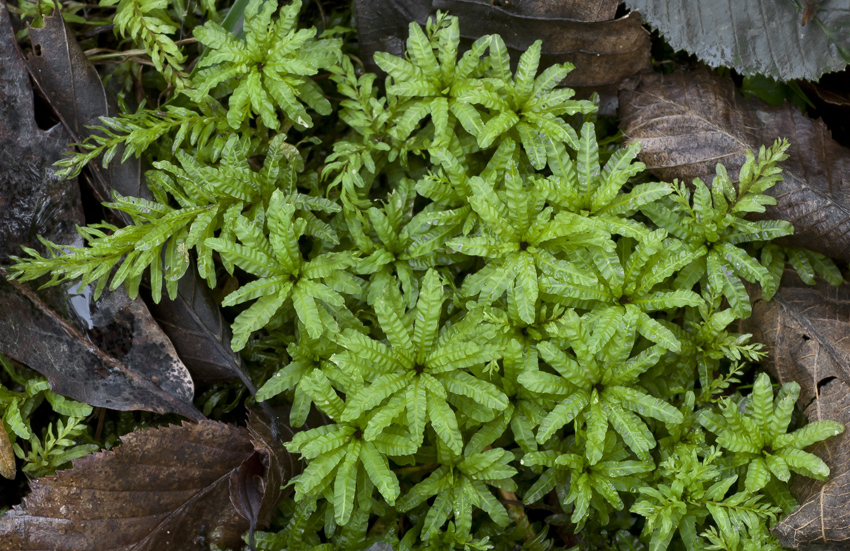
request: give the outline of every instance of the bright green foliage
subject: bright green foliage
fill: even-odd
[[[819,253],[805,249],[793,247],[783,247],[772,243],[764,246],[761,251],[761,264],[767,268],[774,280],[776,288],[778,288],[787,261],[795,269],[799,277],[808,285],[815,285],[817,275],[833,286],[841,285],[844,281],[842,273],[831,259]],[[768,300],[773,296],[763,291],[763,296]]]
[[[583,436],[589,466],[601,461],[609,427],[621,435],[625,444],[640,458],[649,459],[648,451],[655,446],[655,440],[650,430],[640,418],[653,418],[673,425],[682,421],[682,413],[666,402],[648,394],[634,383],[636,378],[655,364],[663,351],[658,345],[646,349],[636,355],[631,355],[635,341],[637,321],[632,309],[623,317],[615,312],[606,319],[600,319],[589,329],[590,324],[573,313],[569,323],[564,326],[573,354],[560,350],[550,342],[539,343],[538,349],[541,356],[559,375],[555,375],[542,371],[527,371],[519,376],[519,382],[533,392],[558,396],[559,402],[540,424],[537,436],[538,443],[543,444],[565,425],[576,420],[576,433]]]
[[[362,257],[354,269],[357,273],[369,276],[370,282],[367,297],[368,304],[374,304],[392,277],[397,277],[401,283],[407,306],[412,308],[417,298],[419,282],[414,270],[432,266],[436,263],[437,249],[441,241],[437,238],[425,243],[421,241],[423,232],[420,228],[428,222],[422,220],[427,214],[415,218],[411,216],[416,195],[413,180],[405,179],[399,182],[398,187],[389,194],[383,208],[372,207],[367,210],[365,218],[357,209],[349,209],[346,213],[346,225],[351,239]]]
[[[395,139],[406,140],[424,117],[430,115],[433,131],[432,147],[447,146],[458,121],[473,135],[478,135],[482,127],[481,115],[465,97],[481,83],[480,77],[484,64],[481,57],[490,42],[490,36],[485,36],[477,40],[458,63],[457,57],[460,39],[458,20],[442,14],[434,21],[429,20],[425,33],[417,23],[411,23],[407,47],[409,61],[379,52],[374,57],[376,64],[392,78],[387,87],[388,94],[403,99],[396,112],[397,119],[390,133]]]
[[[277,189],[270,198],[265,220],[269,235],[265,235],[258,221],[241,216],[234,221],[233,232],[241,243],[221,237],[205,239],[204,245],[218,252],[226,261],[259,278],[228,294],[222,304],[226,307],[257,300],[234,320],[232,348],[239,351],[253,332],[266,326],[275,314],[289,301],[310,337],[317,340],[326,329],[335,332],[340,329],[332,313],[345,306],[345,300],[339,291],[356,295],[361,291],[358,279],[345,271],[352,261],[347,253],[325,253],[310,260],[304,259],[297,240],[306,232],[309,222],[304,218],[295,218],[295,208],[291,199]]]
[[[13,444],[15,455],[27,463],[21,470],[34,478],[54,474],[57,469],[68,464],[73,460],[84,456],[98,450],[100,446],[95,443],[77,444],[77,439],[90,440],[83,418],[75,417],[68,417],[64,422],[60,418],[55,424],[55,436],[54,432],[54,424],[48,425],[42,440],[33,434],[28,438],[29,451],[25,452],[19,443]]]
[[[637,143],[620,148],[593,123],[592,103],[572,99],[574,91],[558,86],[571,67],[558,65],[538,71],[542,46],[535,42],[512,71],[505,43],[497,36],[480,37],[462,56],[459,20],[439,12],[423,27],[412,23],[404,58],[379,53],[374,58],[389,76],[382,87],[374,74],[358,74],[354,45],[298,28],[296,17],[320,7],[237,0],[223,21],[206,2],[207,23],[193,31],[204,51],[188,62],[196,69],[180,95],[160,107],[104,120],[105,127],[60,165],[74,175],[91,159],[144,154],[155,168],[145,175],[153,200],[117,196],[109,206],[128,215],[132,223],[122,228],[100,223],[80,229],[86,247],[47,244],[10,268],[20,279],[80,280],[97,291],[124,283],[133,296],[146,278],[157,301],[194,268],[211,286],[233,328],[232,346],[261,378],[256,399],[288,407],[291,426],[309,426],[285,444],[307,463],[268,531],[257,535],[258,548],[312,551],[361,551],[380,541],[399,551],[447,550],[555,551],[571,533],[583,549],[688,549],[748,550],[776,548],[767,527],[796,505],[787,488],[791,472],[824,478],[825,465],[802,449],[841,430],[834,422],[789,426],[797,391],[787,386],[774,401],[767,375],[759,375],[751,394],[739,384],[746,369],[765,353],[734,327],[752,309],[743,281],[758,282],[766,299],[776,290],[787,259],[808,284],[818,275],[838,284],[842,276],[830,260],[811,252],[774,246],[769,240],[792,232],[788,222],[746,219],[774,200],[763,193],[779,180],[783,142],[748,157],[735,188],[721,164],[712,185],[655,182],[644,176]],[[42,393],[62,415],[83,416],[37,383],[26,381],[2,396],[5,426],[29,441],[34,468],[55,467],[76,424],[63,418],[41,440],[25,422]],[[204,393],[205,412],[233,408],[229,387],[216,386]],[[351,14],[330,14],[328,25],[345,24]]]
[[[802,449],[843,432],[845,426],[834,421],[824,420],[813,422],[791,433],[787,431],[800,390],[799,385],[795,382],[785,384],[775,400],[768,375],[762,372],[757,378],[743,412],[733,400],[727,398],[722,405],[722,415],[708,411],[704,412],[700,419],[701,424],[708,430],[716,434],[718,445],[735,453],[732,463],[733,468],[746,466],[745,486],[749,492],[757,492],[769,483],[772,476],[784,482],[789,482],[792,471],[820,480],[826,480],[830,468],[818,457]]]
[[[510,70],[510,58],[506,45],[500,36],[496,35],[490,39],[490,70],[499,85],[476,87],[463,96],[465,101],[487,107],[490,111],[490,118],[481,130],[471,133],[476,136],[480,147],[486,148],[498,140],[510,140],[521,144],[531,165],[538,170],[545,167],[547,156],[547,143],[567,143],[575,147],[576,140],[575,130],[564,122],[563,116],[590,112],[595,108],[591,102],[571,100],[575,92],[568,88],[556,88],[574,66],[570,64],[555,64],[546,69],[535,79],[539,66],[542,42],[538,40],[521,56],[515,74]]]
[[[370,384],[351,396],[342,417],[346,420],[356,419],[366,412],[374,411],[365,430],[365,438],[369,441],[398,416],[404,414],[411,434],[422,443],[426,425],[430,425],[444,444],[456,454],[460,454],[463,444],[456,415],[447,401],[450,395],[468,398],[490,417],[507,408],[507,397],[491,383],[471,375],[466,369],[498,358],[497,349],[486,344],[487,333],[470,336],[476,328],[474,318],[468,317],[461,322],[441,329],[441,316],[444,293],[442,283],[436,271],[430,269],[424,278],[415,309],[406,313],[400,294],[388,285],[383,296],[374,304],[377,318],[389,341],[389,346],[351,330],[344,331],[337,342],[348,351],[332,359],[343,372],[368,380]]]
[[[636,142],[614,152],[603,166],[599,166],[599,149],[593,124],[584,123],[576,147],[575,158],[571,157],[564,145],[557,142],[547,143],[548,166],[553,175],[541,182],[544,196],[548,203],[570,212],[592,217],[603,223],[607,231],[639,240],[648,237],[649,228],[630,218],[637,210],[670,194],[673,190],[669,183],[655,182],[638,184],[625,194],[622,189],[629,179],[642,171],[646,167],[643,163],[633,162],[641,147]]]
[[[285,164],[287,155],[291,155],[290,162],[298,162],[298,154],[280,138],[270,143],[263,171],[254,172],[237,146],[238,141],[235,136],[225,145],[226,155],[218,167],[200,164],[182,151],[177,151],[178,166],[166,161],[154,163],[159,170],[147,172],[148,183],[156,200],[117,196],[108,206],[130,215],[135,224],[122,228],[101,224],[78,229],[89,245],[85,247],[61,246],[41,240],[51,254],[46,258],[33,249],[23,249],[33,258],[29,263],[12,266],[12,272],[26,282],[50,273],[52,283],[82,278],[82,285],[97,281],[96,299],[111,276],[111,289],[126,282],[131,297],[135,297],[145,271],[149,269],[153,299],[159,301],[163,282],[173,300],[178,281],[189,267],[188,251],[193,248],[197,251],[198,272],[214,286],[216,281],[211,249],[206,240],[219,232],[218,242],[231,243],[242,212],[259,223],[263,220],[264,205],[276,189],[279,196],[285,192],[291,207],[300,209],[302,231],[331,240],[336,240],[332,230],[312,214],[311,210],[334,212],[340,208],[324,198],[302,195],[295,190],[295,166]],[[120,263],[116,273],[110,270]]]
[[[730,362],[734,365],[742,361],[756,362],[766,356],[761,343],[749,343],[750,334],[741,334],[728,331],[728,327],[738,319],[730,308],[720,309],[722,297],[714,288],[709,288],[704,294],[705,302],[685,313],[684,331],[676,326],[671,326],[683,344],[682,356],[693,358],[696,365],[701,391],[699,398],[702,403],[712,399],[712,394],[726,388],[720,386],[724,378],[716,378],[723,361]]]
[[[493,486],[509,491],[516,490],[516,485],[512,478],[518,471],[508,464],[513,460],[513,455],[502,448],[493,448],[488,451],[444,458],[440,467],[411,489],[398,503],[398,510],[405,512],[419,505],[432,496],[437,496],[428,510],[421,536],[423,540],[430,540],[449,518],[453,518],[456,529],[459,534],[469,533],[472,522],[472,508],[476,507],[482,509],[498,526],[507,527],[510,521],[506,510],[487,486]]]
[[[368,441],[364,436],[367,425],[364,415],[353,419],[343,414],[348,408],[335,392],[328,377],[321,371],[314,371],[305,384],[304,390],[337,423],[298,433],[286,444],[287,450],[300,452],[310,463],[295,483],[296,499],[323,493],[329,497],[333,506],[336,523],[343,525],[347,523],[354,509],[359,480],[359,491],[370,498],[371,488],[375,487],[391,506],[400,494],[398,479],[388,466],[387,456],[400,456],[414,453],[417,444],[401,431],[386,428]],[[356,501],[362,507],[363,498]]]
[[[769,148],[762,147],[757,161],[750,151],[739,173],[737,190],[725,170],[720,164],[710,190],[700,179],[695,179],[693,195],[684,183],[677,184],[675,193],[662,202],[647,205],[641,208],[654,222],[688,244],[691,248],[705,247],[703,254],[679,274],[677,283],[683,288],[689,288],[703,277],[728,300],[734,314],[740,318],[748,317],[752,310],[742,280],[760,284],[766,297],[772,296],[778,285],[769,270],[738,245],[751,242],[766,241],[793,233],[793,226],[787,221],[767,220],[751,221],[744,218],[748,213],[763,213],[766,205],[773,205],[777,201],[763,192],[774,186],[781,177],[777,163],[787,158],[784,152],[788,147],[788,142],[781,142]]]
[[[631,460],[628,451],[618,445],[617,438],[613,433],[608,433],[603,441],[601,459],[593,465],[589,463],[582,446],[576,446],[574,440],[568,440],[553,449],[525,454],[520,463],[525,466],[545,466],[547,470],[528,491],[524,497],[527,502],[537,502],[557,486],[568,485],[569,491],[562,503],[564,507],[575,504],[571,520],[580,530],[591,514],[598,515],[602,525],[608,524],[610,509],[623,510],[624,504],[619,493],[632,492],[646,483],[644,474],[654,469],[653,462]]]
[[[471,256],[481,256],[490,260],[482,270],[466,278],[460,292],[466,296],[478,296],[481,303],[490,304],[510,289],[521,320],[529,324],[535,321],[535,308],[538,297],[538,278],[545,275],[551,283],[569,287],[576,284],[588,289],[598,284],[591,271],[578,269],[572,263],[556,258],[563,251],[591,245],[606,246],[608,235],[581,217],[566,212],[554,216],[551,208],[546,209],[533,188],[525,187],[517,171],[513,168],[505,176],[505,192],[497,193],[492,184],[477,177],[468,180],[472,191],[468,202],[479,216],[486,231],[483,235],[456,238],[447,242],[448,247]]]
[[[173,153],[184,144],[194,148],[196,160],[219,161],[226,144],[228,148],[239,147],[249,151],[256,151],[258,143],[256,134],[246,122],[239,128],[238,145],[230,141],[229,124],[226,118],[218,112],[224,109],[214,100],[198,106],[200,112],[182,107],[165,106],[163,111],[140,108],[135,114],[126,113],[113,117],[102,117],[104,127],[81,144],[75,144],[79,151],[71,151],[67,157],[55,164],[64,168],[56,173],[62,177],[77,177],[85,165],[102,155],[102,163],[104,167],[123,149],[120,161],[124,162],[132,155],[138,157],[153,144],[176,130],[171,149]]]
[[[308,415],[312,402],[310,396],[305,390],[305,385],[309,384],[309,375],[315,370],[329,368],[328,359],[340,349],[333,341],[325,338],[312,339],[306,330],[301,330],[299,342],[292,342],[287,346],[286,351],[290,358],[290,362],[271,377],[258,389],[256,397],[257,401],[265,401],[285,391],[292,391],[290,398],[291,404],[289,423],[294,427],[299,427],[303,425]]]
[[[302,1],[296,0],[282,8],[277,20],[271,21],[277,9],[277,1],[251,0],[245,9],[244,39],[238,38],[213,21],[195,29],[195,38],[210,49],[198,64],[198,70],[186,94],[200,104],[215,87],[223,83],[234,82],[235,86],[229,99],[227,119],[232,128],[238,129],[250,114],[257,113],[266,127],[276,130],[281,126],[275,109],[280,106],[290,123],[304,127],[312,127],[312,120],[304,105],[322,115],[331,114],[331,107],[318,86],[310,77],[334,64],[338,60],[341,43],[338,39],[315,39],[316,29],[295,29]]]
[[[658,229],[636,244],[626,236],[619,240],[616,247],[590,247],[586,256],[581,258],[585,269],[596,275],[599,283],[591,286],[556,281],[552,278],[544,278],[540,287],[545,299],[567,306],[594,310],[595,314],[605,319],[609,319],[615,316],[628,316],[635,319],[637,328],[641,335],[671,351],[678,352],[681,344],[671,331],[650,316],[650,312],[700,305],[703,300],[691,290],[680,288],[666,288],[662,286],[676,271],[691,263],[704,252],[704,247],[695,251],[680,241],[667,237],[665,231]]]
[[[169,0],[100,0],[100,6],[117,6],[114,22],[116,32],[131,39],[142,46],[148,54],[157,70],[168,80],[180,85],[182,77],[182,65],[185,61],[185,57],[175,42],[169,35],[175,33],[179,26],[167,11]]]
[[[47,380],[33,371],[17,368],[4,356],[0,354],[0,364],[9,378],[9,388],[0,385],[0,404],[3,408],[2,421],[12,442],[15,455],[24,461],[23,472],[33,477],[45,476],[54,473],[56,469],[66,466],[71,460],[81,457],[99,449],[88,434],[84,419],[92,413],[92,407],[67,398],[51,391]],[[45,400],[60,418],[53,424],[46,426],[42,440],[32,431],[31,418],[36,410]]]
[[[736,476],[725,477],[717,464],[720,454],[716,449],[709,449],[707,454],[701,461],[696,451],[685,454],[672,456],[660,465],[658,475],[671,482],[638,488],[641,496],[632,507],[631,511],[646,518],[643,534],[649,540],[649,551],[663,550],[667,548],[677,531],[686,549],[703,549],[697,531],[710,516],[719,529],[720,537],[728,541],[736,537],[729,532],[738,531],[740,526],[746,526],[751,532],[750,537],[764,538],[767,531],[765,523],[773,524],[780,509],[761,501],[761,496],[742,491],[726,496],[737,480]]]

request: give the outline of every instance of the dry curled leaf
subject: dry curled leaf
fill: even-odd
[[[26,549],[79,550],[99,551],[114,550],[154,551],[237,546],[250,524],[232,504],[243,498],[232,494],[234,488],[244,494],[247,490],[238,488],[243,474],[259,493],[280,487],[281,473],[271,474],[269,465],[274,465],[269,450],[255,447],[257,436],[242,428],[211,421],[198,423],[149,429],[123,436],[121,445],[112,450],[93,454],[74,461],[72,469],[33,481],[31,495],[0,519],[0,551]],[[275,504],[265,505],[265,495],[253,496],[258,502],[257,511],[272,510]],[[272,492],[267,498],[276,502],[279,494]]]
[[[630,142],[639,141],[642,149],[639,157],[651,172],[668,181],[678,178],[687,182],[698,177],[710,185],[717,163],[723,163],[730,175],[736,175],[745,160],[745,152],[772,144],[778,137],[790,140],[789,158],[781,163],[784,180],[767,192],[777,199],[777,205],[768,207],[764,217],[790,221],[796,227],[794,236],[787,238],[790,243],[815,250],[833,258],[850,260],[850,150],[835,142],[823,122],[812,120],[787,103],[778,107],[770,107],[756,98],[745,99],[739,96],[731,79],[718,77],[704,70],[665,75],[655,74],[641,77],[634,90],[622,90],[620,96],[621,127]]]
[[[8,281],[3,266],[9,264],[11,255],[20,254],[20,245],[39,246],[35,236],[40,234],[57,243],[80,245],[82,240],[73,227],[83,223],[82,204],[77,180],[61,180],[55,177],[52,164],[61,157],[69,138],[62,126],[58,125],[46,131],[39,129],[34,118],[33,94],[25,66],[15,46],[6,6],[4,1],[0,8],[0,174],[0,352],[44,374],[55,391],[91,405],[120,409],[143,409],[162,413],[173,412],[196,420],[203,417],[192,405],[194,386],[188,372],[171,345],[140,300],[130,301],[125,291],[105,292],[99,301],[91,301],[91,289],[77,294],[75,284],[37,291],[34,286]]]
[[[0,420],[0,476],[11,480],[15,478],[17,472],[15,458],[12,446],[2,420]]]
[[[846,549],[850,538],[850,525],[847,521],[850,510],[850,501],[846,498],[850,490],[850,435],[846,430],[842,435],[820,442],[809,451],[817,455],[829,466],[831,473],[826,483],[798,476],[791,488],[801,505],[781,521],[771,530],[783,546],[798,549]],[[808,421],[831,420],[836,421],[846,426],[850,425],[850,387],[845,380],[834,379],[821,386],[818,392],[818,398],[806,410]]]
[[[516,63],[520,54],[539,39],[543,41],[541,61],[541,68],[557,63],[571,62],[577,67],[565,78],[564,85],[572,87],[596,87],[614,84],[649,67],[650,39],[636,13],[615,20],[616,2],[518,2],[507,7],[500,7],[473,0],[400,1],[396,0],[359,0],[354,3],[363,60],[369,70],[378,71],[371,57],[378,51],[385,51],[395,55],[402,55],[410,21],[425,23],[429,14],[442,10],[459,17],[461,36],[466,45],[485,34],[501,34]]]

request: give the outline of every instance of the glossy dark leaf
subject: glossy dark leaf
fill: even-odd
[[[174,345],[182,361],[187,365],[195,380],[214,381],[228,380],[238,376],[245,382],[251,392],[255,394],[255,388],[242,365],[240,356],[230,348],[231,333],[229,325],[223,317],[217,304],[204,280],[198,276],[193,262],[186,274],[179,282],[176,299],[172,300],[166,294],[157,305],[150,298],[149,288],[145,286],[141,292],[152,314]]]
[[[641,142],[640,158],[655,175],[669,182],[676,178],[689,182],[697,176],[710,185],[717,163],[723,163],[731,177],[736,178],[748,149],[757,151],[761,145],[769,146],[778,137],[790,140],[789,158],[780,164],[784,180],[767,192],[777,199],[777,205],[768,207],[764,218],[788,220],[795,225],[795,235],[786,239],[789,243],[817,251],[833,258],[850,260],[850,151],[833,140],[823,122],[810,119],[788,103],[774,108],[755,98],[746,99],[737,94],[733,82],[704,71],[643,75],[634,90],[622,90],[620,96],[621,127],[630,142]]]
[[[26,60],[33,78],[71,135],[73,141],[80,142],[96,131],[86,127],[101,125],[100,117],[115,114],[116,110],[92,64],[88,60],[74,37],[68,33],[60,15],[44,17],[44,28],[30,30],[34,50]],[[240,358],[230,348],[230,331],[207,287],[194,270],[190,271],[181,281],[176,299],[172,301],[166,297],[157,305],[145,297],[150,310],[174,345],[177,352],[196,380],[219,381],[240,377],[252,392],[256,392],[254,386],[242,367]],[[122,149],[104,169],[99,158],[88,165],[94,177],[93,190],[100,201],[112,201],[112,189],[123,195],[152,198],[141,171],[141,161],[132,156],[121,164]]]
[[[713,67],[734,67],[739,73],[749,75],[760,73],[782,80],[803,79],[815,80],[824,73],[843,69],[850,61],[850,13],[844,0],[826,0],[822,2],[790,2],[779,0],[745,0],[737,2],[702,2],[698,0],[629,0],[625,3],[632,9],[638,9],[652,27],[657,28],[674,49],[691,52]]]
[[[175,412],[192,419],[203,418],[192,404],[194,386],[185,367],[141,301],[131,301],[123,290],[105,293],[98,302],[90,300],[91,288],[78,293],[73,285],[36,292],[35,287],[7,281],[3,267],[10,262],[10,255],[21,254],[20,245],[38,246],[36,235],[40,234],[55,242],[79,244],[80,239],[73,226],[83,223],[80,194],[75,180],[59,180],[53,176],[52,163],[59,159],[70,138],[59,124],[46,132],[39,129],[34,118],[33,95],[24,63],[15,47],[5,4],[0,9],[0,167],[0,206],[0,316],[0,352],[46,375],[54,391],[91,405],[120,409],[141,409],[158,412]]]
[[[23,502],[0,519],[0,550],[38,549],[102,551],[124,549],[147,550],[203,548],[210,545],[236,548],[249,525],[232,504],[243,498],[232,495],[233,479],[248,473],[257,493],[272,487],[262,451],[255,448],[248,430],[217,422],[203,421],[198,424],[149,429],[124,436],[121,445],[110,451],[93,454],[73,462],[73,468],[32,482],[32,492]]]
[[[25,59],[33,79],[54,110],[71,136],[71,142],[80,143],[96,131],[86,127],[102,125],[100,117],[116,114],[117,109],[109,97],[96,70],[86,57],[73,35],[69,34],[60,13],[44,17],[44,27],[30,29],[33,52]],[[96,196],[102,202],[111,201],[113,189],[124,195],[140,196],[150,200],[152,196],[144,184],[140,160],[132,156],[122,163],[123,147],[116,152],[116,159],[103,169],[100,157],[88,165],[93,178],[92,186]]]

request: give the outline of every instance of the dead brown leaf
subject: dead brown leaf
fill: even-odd
[[[15,478],[17,471],[15,457],[9,437],[2,420],[0,420],[0,476],[11,480]]]
[[[820,279],[814,288],[807,285],[789,267],[784,273],[779,290],[770,302],[761,299],[756,288],[751,286],[751,295],[754,300],[752,317],[745,322],[745,330],[753,333],[756,340],[766,344],[769,357],[762,363],[782,384],[794,380],[801,386],[800,401],[807,405],[806,412],[809,421],[833,420],[850,427],[850,338],[850,284],[846,283],[836,289]],[[845,497],[850,490],[850,437],[846,431],[841,435],[819,443],[809,451],[819,456],[830,467],[831,473],[828,481],[822,482],[803,477],[796,477],[792,490],[801,505],[772,529],[783,546],[797,549],[813,544],[824,544],[850,541],[850,528],[846,521],[850,511],[850,501]]]
[[[47,376],[53,390],[88,404],[116,409],[143,409],[162,413],[174,412],[192,419],[204,418],[192,405],[194,386],[188,372],[171,345],[140,300],[130,301],[125,291],[107,292],[96,302],[86,293],[77,293],[75,284],[37,291],[34,286],[6,281],[4,265],[10,263],[10,255],[21,254],[20,245],[39,246],[36,238],[39,234],[57,243],[80,245],[82,240],[73,227],[84,223],[79,188],[76,180],[60,180],[54,176],[52,164],[60,158],[70,138],[60,124],[45,132],[37,126],[34,115],[33,94],[25,66],[16,48],[5,2],[0,2],[0,168],[0,346],[0,351]]]
[[[834,258],[850,260],[850,151],[834,141],[823,122],[812,120],[787,103],[778,107],[770,107],[757,98],[745,99],[738,95],[731,80],[701,70],[667,75],[656,74],[641,76],[634,91],[622,90],[620,94],[621,126],[629,141],[640,141],[642,149],[640,158],[654,174],[668,181],[678,178],[687,182],[697,177],[710,184],[717,163],[724,163],[730,175],[737,174],[745,159],[745,150],[771,144],[779,137],[790,140],[789,158],[782,163],[784,180],[769,191],[777,200],[777,206],[768,207],[765,217],[790,221],[795,225],[795,235],[787,239],[789,243],[815,250]]]
[[[30,75],[70,134],[73,142],[80,143],[95,132],[88,126],[101,126],[100,117],[117,114],[117,109],[108,96],[100,77],[73,36],[68,33],[62,17],[57,11],[52,15],[43,17],[44,25],[40,28],[29,28],[33,50],[26,60]],[[123,147],[117,151],[116,159],[105,168],[101,166],[101,158],[95,159],[88,167],[93,177],[92,188],[99,202],[111,202],[113,189],[124,195],[129,195],[152,199],[152,194],[144,183],[140,160],[131,155],[124,164],[120,162],[123,152]],[[123,220],[125,224],[130,221],[126,214]]]
[[[820,457],[829,467],[831,472],[829,479],[823,482],[803,477],[796,477],[792,489],[801,505],[781,521],[771,530],[783,546],[798,549],[845,549],[850,539],[850,524],[846,521],[850,511],[850,501],[846,498],[850,490],[850,436],[846,430],[842,435],[820,442],[809,451]],[[806,409],[808,421],[833,420],[850,427],[850,386],[845,381],[836,379],[824,384],[818,391],[818,399]]]
[[[564,85],[575,87],[596,87],[614,84],[649,67],[650,49],[649,33],[642,27],[639,15],[635,13],[614,20],[617,2],[557,2],[553,0],[538,2],[527,0],[500,7],[476,0],[356,0],[355,5],[358,34],[364,63],[369,70],[378,71],[371,57],[377,51],[386,51],[395,55],[402,55],[410,20],[424,24],[429,14],[441,10],[459,17],[461,36],[468,44],[485,34],[501,34],[514,60],[538,39],[543,41],[541,68],[557,63],[571,62],[577,67],[566,78]]]
[[[746,331],[754,334],[754,340],[765,344],[769,357],[762,363],[782,384],[792,381],[799,383],[801,388],[800,401],[806,405],[814,402],[818,394],[818,388],[833,379],[840,379],[850,386],[850,341],[847,337],[850,333],[850,284],[846,283],[838,287],[834,287],[819,279],[815,287],[807,286],[791,268],[786,268],[779,290],[770,302],[762,300],[753,290],[753,315],[745,323]]]
[[[203,421],[197,424],[148,429],[123,436],[121,445],[110,451],[96,453],[74,461],[72,469],[33,481],[32,491],[21,506],[15,507],[0,519],[0,551],[27,549],[80,550],[98,551],[115,550],[153,551],[205,548],[209,546],[236,547],[251,524],[234,505],[247,499],[253,512],[273,509],[279,496],[276,490],[286,480],[272,470],[279,459],[267,449],[255,446],[259,439],[256,432],[217,422]],[[260,513],[259,526],[264,523]]]

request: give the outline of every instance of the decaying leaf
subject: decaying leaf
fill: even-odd
[[[726,66],[735,68],[739,73],[750,75],[758,73],[782,80],[802,79],[815,80],[824,73],[841,70],[850,62],[850,13],[844,0],[806,1],[804,9],[802,3],[779,0],[743,0],[735,2],[706,2],[698,0],[627,0],[626,4],[631,8],[640,10],[650,25],[657,28],[675,50],[682,49],[695,54],[712,67]]]
[[[829,466],[831,473],[827,481],[823,482],[803,477],[796,478],[792,489],[801,505],[781,521],[771,530],[783,546],[798,549],[845,549],[850,539],[850,525],[847,521],[850,510],[850,502],[847,498],[850,487],[850,436],[847,430],[842,434],[815,445],[810,451],[818,456]],[[845,379],[828,381],[818,389],[818,397],[806,410],[808,421],[833,420],[850,427],[850,388]]]
[[[263,439],[256,432],[217,422],[203,421],[198,424],[149,429],[124,436],[121,445],[110,451],[96,453],[74,461],[72,469],[33,481],[31,495],[0,519],[0,550],[40,549],[67,550],[126,550],[201,549],[210,546],[237,547],[250,524],[233,505],[247,498],[258,512],[273,509],[279,494],[264,494],[286,482],[281,472],[272,473],[280,458],[271,451],[256,444]],[[252,489],[239,488],[244,478]],[[233,489],[242,493],[234,497]]]
[[[212,381],[223,381],[238,377],[243,380],[251,393],[255,395],[256,389],[242,365],[241,358],[230,347],[231,331],[205,281],[199,277],[192,262],[187,272],[178,284],[177,295],[173,301],[166,294],[157,304],[150,297],[149,287],[143,285],[142,294],[153,316],[174,345],[180,358],[189,369],[195,380]]]
[[[752,317],[745,322],[745,330],[754,334],[754,340],[765,344],[768,357],[762,364],[782,383],[795,381],[801,386],[800,403],[807,405],[813,403],[818,395],[818,388],[834,379],[838,379],[850,386],[850,339],[846,339],[850,331],[850,284],[846,283],[838,287],[834,287],[819,279],[816,286],[812,287],[805,284],[790,267],[784,272],[779,290],[770,301],[765,301],[752,292],[754,300]]]
[[[83,295],[75,306],[82,316],[62,315],[31,288],[16,281],[7,280],[5,270],[0,267],[0,311],[4,312],[3,330],[0,334],[0,351],[46,376],[53,391],[93,406],[122,410],[142,410],[164,413],[173,412],[195,421],[204,417],[192,404],[194,385],[185,367],[141,301],[131,301],[122,290],[105,294],[95,303]]]
[[[10,480],[15,478],[17,472],[14,452],[9,437],[2,420],[0,420],[0,475]]]
[[[86,127],[101,125],[100,118],[116,112],[96,70],[86,57],[73,35],[69,34],[60,14],[44,17],[44,27],[30,29],[33,51],[26,60],[31,75],[71,136],[70,141],[81,142],[95,131]],[[241,360],[230,348],[230,330],[207,287],[195,270],[189,270],[178,287],[178,296],[173,301],[166,297],[159,305],[146,299],[149,309],[173,344],[180,358],[196,380],[218,381],[240,377],[254,394],[255,387],[241,364]],[[101,159],[97,159],[88,165],[93,177],[92,190],[100,201],[111,201],[113,189],[122,195],[130,195],[150,199],[151,195],[141,171],[141,162],[132,155],[122,164],[123,151],[119,150],[106,169],[101,166]],[[130,223],[126,214],[118,223]]]
[[[796,381],[801,387],[800,402],[807,405],[806,412],[809,421],[832,420],[850,426],[850,339],[850,284],[846,283],[837,288],[820,279],[815,287],[806,286],[793,269],[787,268],[784,273],[779,290],[770,302],[762,300],[752,287],[751,294],[754,300],[752,317],[745,323],[744,329],[754,334],[755,339],[765,344],[769,355],[763,363],[781,383]],[[850,438],[846,430],[842,435],[827,439],[809,450],[819,456],[830,468],[830,476],[826,483],[803,477],[796,477],[792,490],[801,506],[772,529],[784,547],[802,548],[814,544],[833,544],[850,540],[850,528],[846,521],[850,511],[850,503],[846,496],[850,488]]]
[[[394,55],[402,55],[410,20],[424,24],[429,14],[441,9],[459,17],[462,37],[468,45],[480,36],[487,34],[502,34],[514,62],[536,40],[543,39],[541,68],[557,63],[571,62],[577,67],[565,79],[564,84],[571,87],[595,87],[613,84],[649,66],[649,35],[642,26],[639,16],[632,14],[612,20],[617,5],[610,2],[518,2],[516,6],[504,8],[473,0],[436,0],[432,2],[420,0],[405,2],[398,0],[359,0],[354,3],[363,60],[369,70],[378,71],[371,57],[377,51],[386,51]]]
[[[850,151],[833,140],[823,122],[810,119],[788,104],[772,108],[755,98],[746,99],[739,96],[732,81],[713,75],[706,70],[665,75],[657,74],[642,76],[634,90],[622,90],[620,96],[621,126],[629,142],[639,141],[642,149],[639,157],[654,174],[667,181],[677,178],[689,182],[697,176],[710,185],[717,163],[723,162],[730,176],[737,175],[748,148],[757,152],[760,146],[772,144],[778,136],[790,140],[789,158],[781,164],[784,180],[767,192],[777,199],[777,205],[767,208],[766,218],[787,220],[795,225],[795,235],[787,238],[789,243],[817,251],[833,258],[850,260]]]
[[[96,131],[86,127],[102,125],[100,117],[116,114],[117,110],[108,97],[100,77],[73,36],[68,33],[62,17],[57,11],[53,15],[44,17],[44,25],[40,28],[29,28],[33,51],[26,60],[31,76],[71,136],[71,142],[80,143]],[[90,163],[89,169],[93,177],[92,188],[97,198],[102,202],[112,201],[112,189],[123,195],[129,195],[152,199],[152,194],[144,184],[140,160],[132,156],[123,163],[119,162],[123,154],[123,148],[119,148],[116,155],[117,160],[108,164],[107,168],[102,167],[100,158]]]
[[[0,352],[25,364],[48,377],[53,390],[89,404],[117,409],[143,409],[158,412],[175,412],[192,419],[204,417],[192,406],[194,386],[187,370],[141,301],[130,301],[125,291],[108,292],[97,302],[90,300],[91,288],[78,294],[75,286],[63,286],[41,291],[20,283],[7,281],[4,265],[9,264],[11,255],[20,254],[20,245],[37,246],[36,235],[41,234],[54,242],[81,244],[74,226],[83,223],[80,193],[76,180],[59,180],[53,174],[52,163],[59,159],[69,140],[67,133],[58,125],[48,131],[39,130],[34,117],[33,96],[26,69],[15,46],[6,8],[4,3],[0,8],[0,172],[0,324]]]

